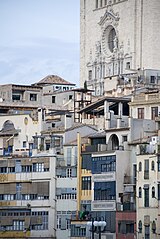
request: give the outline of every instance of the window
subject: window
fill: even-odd
[[[102,7],[102,2],[104,1],[100,0],[100,7]]]
[[[154,120],[155,120],[156,117],[158,117],[158,107],[151,107],[151,119]]]
[[[92,70],[89,70],[88,75],[88,80],[91,81],[92,79]]]
[[[115,187],[115,183],[114,181],[112,182],[95,182],[94,187],[94,200],[114,200],[116,196]]]
[[[26,141],[23,141],[23,148],[26,148]]]
[[[72,168],[67,168],[67,172],[65,173],[67,173],[67,177],[72,177]]]
[[[149,160],[148,159],[144,161],[145,165],[144,166],[144,179],[149,179]]]
[[[61,219],[58,215],[57,218],[57,229],[61,229]]]
[[[107,5],[107,0],[105,0],[105,5]]]
[[[37,101],[37,94],[30,94],[30,101]]]
[[[69,95],[69,100],[70,100],[74,97],[72,95]]]
[[[126,142],[127,140],[127,135],[123,135],[125,136],[122,136],[122,142]]]
[[[139,187],[139,198],[142,198],[142,189],[143,188]]]
[[[61,86],[57,86],[56,85],[55,90],[62,90],[62,87]]]
[[[0,173],[7,173],[7,167],[0,167]]]
[[[91,177],[90,176],[88,177],[82,177],[82,190],[91,190]]]
[[[105,172],[116,171],[116,162],[112,161],[114,162],[109,162],[105,164],[102,164],[101,167],[101,172]]]
[[[53,96],[52,97],[52,103],[55,103],[55,98],[57,97]]]
[[[21,183],[16,183],[16,200],[21,200],[21,187],[22,189]]]
[[[130,233],[134,233],[134,222],[130,221],[119,221],[118,224],[118,232],[124,234]]]
[[[138,119],[144,119],[144,108],[138,108]]]
[[[20,101],[21,99],[21,95],[19,94],[13,94],[12,96],[12,100],[15,101]]]
[[[32,172],[32,165],[22,165],[22,172]]]
[[[15,167],[8,167],[8,173],[14,173],[15,171]]]
[[[154,220],[152,223],[152,231],[155,235],[156,231],[156,224]]]
[[[16,231],[23,231],[24,229],[24,221],[18,220],[14,220],[13,223],[13,230]]]
[[[126,224],[126,233],[134,233],[134,223],[128,223],[130,224]]]
[[[142,171],[142,162],[139,162],[139,171]]]
[[[32,216],[37,217],[37,216],[41,216],[42,220],[42,224],[37,225],[33,225],[31,226],[31,230],[38,230],[36,231],[41,230],[48,230],[48,211],[38,211],[36,212],[32,212]]]
[[[157,185],[158,189],[158,200],[160,200],[160,184]]]
[[[158,172],[160,172],[160,156],[158,156],[157,165]]]
[[[155,187],[152,187],[152,198],[155,198]]]
[[[150,226],[145,226],[145,238],[143,239],[150,239]]]
[[[140,220],[138,224],[139,233],[142,233],[142,221]]]
[[[145,186],[144,184],[144,207],[149,207],[149,185],[147,185]]]
[[[116,37],[116,33],[114,28],[112,28],[109,33],[108,38],[108,46],[110,51],[113,52],[115,46],[114,42]]]
[[[154,76],[150,76],[150,83],[155,84],[155,81],[156,77]]]
[[[44,172],[44,163],[33,163],[33,172]]]
[[[155,165],[153,160],[151,163],[151,170],[154,171],[155,169]]]
[[[126,65],[126,69],[130,69],[130,62],[127,62]]]
[[[15,195],[13,194],[4,194],[3,196],[3,200],[8,201],[15,200]]]
[[[98,0],[96,0],[96,8],[98,8]]]

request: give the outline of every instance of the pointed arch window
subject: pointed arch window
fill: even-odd
[[[153,160],[151,163],[151,170],[154,171],[155,169],[155,165]]]

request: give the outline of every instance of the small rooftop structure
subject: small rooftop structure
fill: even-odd
[[[56,84],[67,85],[71,85],[75,86],[75,84],[71,83],[56,75],[49,75],[47,76],[41,80],[37,83],[33,84],[33,86],[36,85],[47,85]]]

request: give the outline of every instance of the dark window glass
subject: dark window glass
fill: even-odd
[[[53,96],[52,97],[52,103],[55,103],[55,98],[57,97]]]
[[[155,120],[156,117],[158,117],[158,107],[151,107],[151,119],[154,120]]]
[[[149,187],[148,189],[144,189],[144,207],[149,207]]]
[[[144,108],[138,108],[138,119],[144,119]]]
[[[113,52],[114,46],[114,42],[116,35],[115,29],[113,28],[112,28],[109,33],[108,38],[108,46],[110,51]]]

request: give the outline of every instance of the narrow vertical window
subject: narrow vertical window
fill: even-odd
[[[108,38],[108,46],[110,51],[113,52],[114,46],[114,42],[116,35],[115,29],[113,28],[112,28],[109,33]]]
[[[98,8],[98,0],[96,0],[96,8]]]
[[[142,164],[143,163],[139,162],[139,171],[142,171]]]
[[[88,75],[88,80],[91,81],[92,79],[92,70],[89,70]]]
[[[151,107],[151,119],[154,120],[155,120],[156,117],[158,117],[158,107]]]
[[[154,171],[155,169],[155,165],[153,160],[151,163],[151,170]]]
[[[138,108],[138,119],[144,119],[144,108]]]
[[[155,198],[155,187],[152,187],[152,198]]]
[[[144,168],[145,166],[144,171],[144,179],[149,179],[149,160],[145,160],[145,163]]]
[[[144,185],[144,207],[149,207],[149,185]]]
[[[139,187],[139,198],[142,198],[142,189],[143,188]]]
[[[52,96],[52,103],[55,103],[55,96]]]
[[[142,221],[140,220],[138,224],[139,233],[142,233]]]

